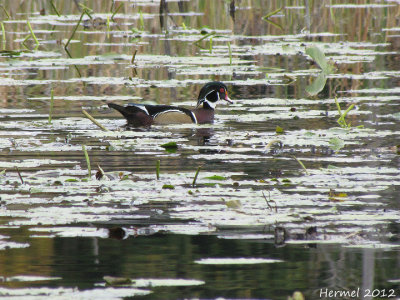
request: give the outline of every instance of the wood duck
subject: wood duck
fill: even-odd
[[[155,124],[174,124],[193,123],[197,124],[212,123],[214,118],[214,110],[218,101],[220,100],[224,100],[230,103],[233,103],[228,96],[227,88],[226,85],[221,82],[214,81],[206,84],[200,91],[196,108],[193,110],[175,106],[161,105],[147,105],[131,103],[125,106],[121,106],[113,103],[108,103],[108,106],[117,110],[127,119],[129,125],[136,127],[146,127]]]

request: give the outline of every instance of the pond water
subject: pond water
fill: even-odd
[[[102,1],[7,1],[0,6],[0,295],[4,298],[43,299],[214,299],[220,297],[235,299],[286,299],[298,291],[307,299],[388,299],[400,299],[400,89],[399,1],[393,1],[289,1],[221,1],[205,0],[183,1]],[[202,86],[213,79],[224,82],[234,103],[218,105],[214,124],[154,126],[150,128],[129,128],[121,116],[107,107],[107,102],[168,104],[193,107]],[[103,131],[81,113],[83,108],[109,131]],[[174,142],[176,147],[165,149],[163,144]]]

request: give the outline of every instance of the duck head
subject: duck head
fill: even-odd
[[[229,97],[228,94],[226,85],[221,82],[215,81],[214,82],[210,82],[203,86],[203,87],[200,91],[196,108],[198,108],[201,104],[206,109],[210,109],[214,110],[218,101],[223,100],[228,102],[232,104],[233,103]]]

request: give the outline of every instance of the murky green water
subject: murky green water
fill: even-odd
[[[74,1],[54,1],[59,17],[49,1],[5,2],[0,9],[2,26],[0,42],[0,165],[0,233],[0,295],[28,299],[113,298],[174,299],[190,298],[284,299],[300,290],[307,299],[321,299],[324,291],[358,291],[357,298],[371,291],[371,296],[383,299],[400,297],[399,240],[400,133],[398,16],[400,7],[396,1],[358,1],[356,5],[333,1],[199,1],[87,1],[88,14]],[[123,104],[132,102],[170,104],[194,107],[200,87],[210,80],[224,81],[235,104],[218,106],[214,125],[154,126],[149,129],[128,129],[120,115],[106,107],[107,101]],[[108,275],[131,281],[122,286],[106,285]],[[110,131],[102,131],[81,113],[86,110]],[[319,61],[305,53],[318,47],[327,57]],[[343,112],[354,103],[340,127],[336,100]],[[177,152],[167,152],[161,145],[172,141],[177,143]],[[82,146],[86,145],[91,165],[90,178]],[[106,173],[101,180],[95,179],[99,166]],[[156,179],[156,162],[160,160],[160,180]],[[194,184],[195,172],[201,170]]]

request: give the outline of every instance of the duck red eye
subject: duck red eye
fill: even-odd
[[[220,88],[220,92],[223,93],[225,92],[224,88]]]

